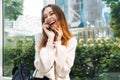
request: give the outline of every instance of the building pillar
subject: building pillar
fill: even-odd
[[[3,29],[2,26],[2,0],[0,0],[0,77],[2,77],[2,70],[3,72],[2,67],[2,61],[3,63],[2,54],[2,47],[3,49],[2,40],[3,40],[2,35],[3,37],[2,32],[3,32],[2,29]]]
[[[87,12],[87,3],[86,2],[88,1],[84,0],[81,0],[80,13],[81,18],[81,22],[79,26],[77,27],[87,27],[87,15],[88,17]]]

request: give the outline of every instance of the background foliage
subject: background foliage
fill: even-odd
[[[19,15],[22,15],[23,11],[23,0],[4,0],[4,7],[5,19],[16,20]]]
[[[113,29],[115,37],[119,37],[120,39],[120,34],[119,36],[120,30],[120,0],[102,0],[105,1],[108,6],[109,6],[111,10],[110,14],[111,18],[110,23],[112,29]]]
[[[18,38],[15,42],[14,38],[10,37],[12,38],[7,38],[10,44],[5,45],[4,48],[4,72],[3,70],[4,74],[2,75],[7,76],[12,76],[12,71],[13,67],[18,66],[21,64],[28,64],[29,68],[30,68],[31,72],[32,73],[34,69],[34,65],[33,64],[35,51],[34,46],[34,39],[30,38],[22,39],[24,38]],[[16,44],[15,46],[10,43]]]
[[[71,74],[70,73],[72,80],[120,80],[120,39],[116,38],[115,40],[111,40],[108,36],[105,40],[101,39],[95,39],[97,40],[89,39],[85,44],[84,39],[80,39],[78,42],[78,45],[76,49],[76,56],[74,66],[72,67]],[[24,38],[18,38],[16,42],[16,46],[5,45],[4,52],[4,75],[7,76],[11,76],[11,72],[13,67],[19,65],[20,65],[20,61],[22,63],[28,63],[31,70],[31,74],[33,72],[34,68],[33,62],[34,58],[35,51],[34,48],[34,40],[31,38],[26,38],[26,40],[22,39]],[[10,38],[7,38],[10,43],[13,43],[14,39]]]
[[[83,43],[83,42],[84,41],[80,40],[76,50],[76,56],[74,66],[73,66],[71,74],[72,80],[120,80],[120,41],[116,39],[117,40],[111,41],[110,38],[106,38],[105,40],[101,39],[96,39],[98,40],[94,41],[91,39],[89,39],[87,43]]]

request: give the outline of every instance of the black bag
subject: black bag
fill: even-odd
[[[33,80],[49,80],[49,78],[45,77],[43,78],[33,78]]]
[[[24,64],[17,67],[14,67],[12,71],[13,78],[11,79],[14,80],[30,80],[30,72],[29,68],[27,64]]]

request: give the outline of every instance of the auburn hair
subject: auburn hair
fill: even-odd
[[[42,9],[42,14],[41,18],[42,24],[43,24],[45,20],[43,14],[44,16],[44,10],[48,7],[50,7],[53,11],[57,17],[61,27],[63,34],[61,42],[62,42],[62,45],[67,46],[68,42],[68,41],[72,36],[73,38],[73,36],[69,30],[69,28],[64,14],[62,10],[61,11],[61,7],[60,9],[57,5],[51,4],[50,4],[46,6]],[[48,38],[45,32],[44,31],[43,29],[43,35],[42,40],[39,46],[39,49],[41,49],[41,48],[46,46],[47,40]]]

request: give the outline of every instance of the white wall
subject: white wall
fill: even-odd
[[[23,15],[27,15],[36,16],[41,16],[41,11],[44,5],[44,0],[24,0],[23,6],[24,5],[23,11]]]
[[[55,0],[44,0],[44,5],[51,4],[55,4]]]
[[[2,75],[2,0],[0,0],[0,78]]]

